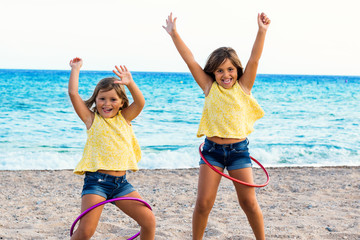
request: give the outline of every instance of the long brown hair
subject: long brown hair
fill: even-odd
[[[209,56],[205,66],[204,69],[205,73],[206,73],[211,76],[214,81],[215,81],[215,77],[214,73],[219,66],[228,58],[231,62],[237,69],[238,81],[243,74],[243,68],[239,58],[237,55],[236,51],[232,48],[228,47],[220,47],[212,52]]]
[[[106,92],[111,90],[114,89],[119,97],[123,102],[123,106],[119,109],[121,110],[129,106],[129,101],[126,94],[124,85],[114,83],[114,81],[118,81],[120,79],[113,77],[109,77],[101,80],[99,82],[96,86],[92,95],[89,99],[85,101],[86,106],[93,112],[97,112],[96,106],[96,98],[99,92],[101,91]]]

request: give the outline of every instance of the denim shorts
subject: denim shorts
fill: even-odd
[[[243,141],[231,144],[218,144],[209,140],[206,138],[203,148],[201,152],[205,158],[211,165],[219,167],[224,169],[225,167],[229,170],[232,170],[252,167],[252,164],[248,150],[248,146],[249,142],[247,138]],[[199,164],[206,164],[201,157]]]
[[[84,184],[81,196],[88,194],[94,194],[99,195],[107,199],[111,199],[123,196],[132,192],[136,190],[134,188],[126,179],[126,175],[119,177],[106,174],[98,172],[85,172]]]

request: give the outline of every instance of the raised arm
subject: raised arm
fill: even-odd
[[[258,67],[259,62],[263,49],[266,33],[270,23],[271,22],[269,18],[263,13],[259,14],[258,15],[258,24],[259,28],[257,34],[252,50],[251,55],[247,64],[245,68],[244,74],[242,76],[239,80],[239,82],[243,89],[244,89],[249,95],[254,84]]]
[[[142,93],[134,81],[131,74],[126,67],[127,66],[115,66],[116,70],[112,71],[121,79],[118,81],[113,82],[116,83],[126,85],[130,92],[133,98],[133,103],[132,103],[126,108],[122,110],[122,114],[129,124],[134,119],[139,115],[143,108],[145,104],[145,99]]]
[[[179,53],[187,65],[189,69],[195,80],[204,92],[206,96],[209,91],[213,81],[211,77],[204,72],[202,68],[196,61],[192,53],[181,38],[176,29],[176,22],[177,18],[172,19],[172,14],[171,12],[166,21],[166,26],[162,26],[168,33],[171,37]]]
[[[78,86],[80,69],[82,66],[83,62],[81,58],[75,58],[70,61],[70,64],[71,70],[68,87],[68,91],[71,101],[76,113],[85,124],[88,130],[91,126],[94,118],[94,114],[88,109],[85,103],[80,96],[78,92]]]

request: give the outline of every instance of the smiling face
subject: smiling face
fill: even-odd
[[[229,47],[220,47],[212,52],[209,56],[205,66],[204,69],[205,73],[209,75],[213,80],[218,82],[222,86],[215,76],[216,72],[219,68],[227,69],[228,66],[223,66],[226,65],[232,65],[232,67],[236,69],[236,80],[240,80],[239,79],[243,74],[243,70],[242,65],[234,49],[233,49]],[[220,75],[221,71],[220,70],[219,74]],[[224,84],[227,86],[229,84]],[[235,84],[230,84],[232,86]]]
[[[97,112],[103,117],[106,118],[111,118],[117,115],[120,109],[123,105],[124,104],[122,100],[118,95],[114,89],[107,91],[99,91],[95,101],[96,105]]]
[[[214,72],[215,79],[218,84],[224,88],[227,89],[231,88],[236,82],[238,77],[237,69],[232,63],[229,59],[225,59],[223,63],[219,65],[217,69]]]

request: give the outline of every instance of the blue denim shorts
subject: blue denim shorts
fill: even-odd
[[[123,196],[132,192],[136,190],[134,188],[126,179],[126,175],[119,177],[106,174],[98,172],[85,172],[84,184],[81,196],[88,194],[94,194],[99,195],[107,199],[111,199]]]
[[[224,169],[225,167],[229,170],[232,170],[245,168],[252,167],[252,164],[248,150],[248,146],[249,142],[247,138],[243,141],[232,144],[218,144],[209,140],[205,137],[205,142],[203,148],[201,152],[205,158],[211,165],[219,167]],[[201,157],[199,164],[206,164]]]

